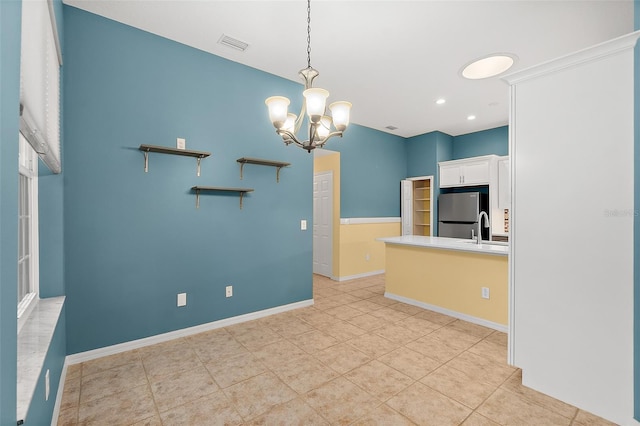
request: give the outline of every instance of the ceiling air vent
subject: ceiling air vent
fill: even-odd
[[[385,127],[386,129],[391,130],[391,131],[399,129],[397,127],[392,125],[389,125]]]
[[[218,39],[218,43],[223,45],[229,47],[233,48],[237,50],[244,51],[248,48],[249,44],[223,34],[219,40]]]

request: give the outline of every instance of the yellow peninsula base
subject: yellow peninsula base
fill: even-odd
[[[482,250],[482,246],[476,246],[467,240],[463,241],[433,237],[424,239],[430,243],[425,245],[394,243],[390,240],[400,240],[407,237],[381,239],[386,243],[386,296],[392,298],[437,311],[503,331],[507,331],[508,317],[508,266],[507,247],[501,247],[499,252],[487,244],[483,244],[487,250]],[[489,299],[483,298],[483,287],[489,289]]]

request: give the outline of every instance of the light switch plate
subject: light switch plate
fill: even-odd
[[[304,219],[300,221],[300,229],[303,230],[307,230],[307,220],[304,220]]]
[[[233,287],[231,286],[226,286],[226,297],[228,298],[233,296]]]
[[[177,138],[177,149],[185,150],[186,148],[186,140],[183,138]]]
[[[186,295],[187,297],[186,293],[179,293],[177,296],[177,307],[186,306],[187,302]]]

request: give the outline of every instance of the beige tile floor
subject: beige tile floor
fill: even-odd
[[[337,283],[314,275],[314,306],[268,317],[70,366],[67,373],[58,425],[413,425],[602,425],[611,424],[588,413],[522,386],[520,371],[506,365],[506,335],[483,327],[384,298],[384,275]]]

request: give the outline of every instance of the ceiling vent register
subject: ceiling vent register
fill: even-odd
[[[249,44],[223,34],[219,40],[218,41],[219,44],[235,49],[240,51],[244,51],[248,48]]]

